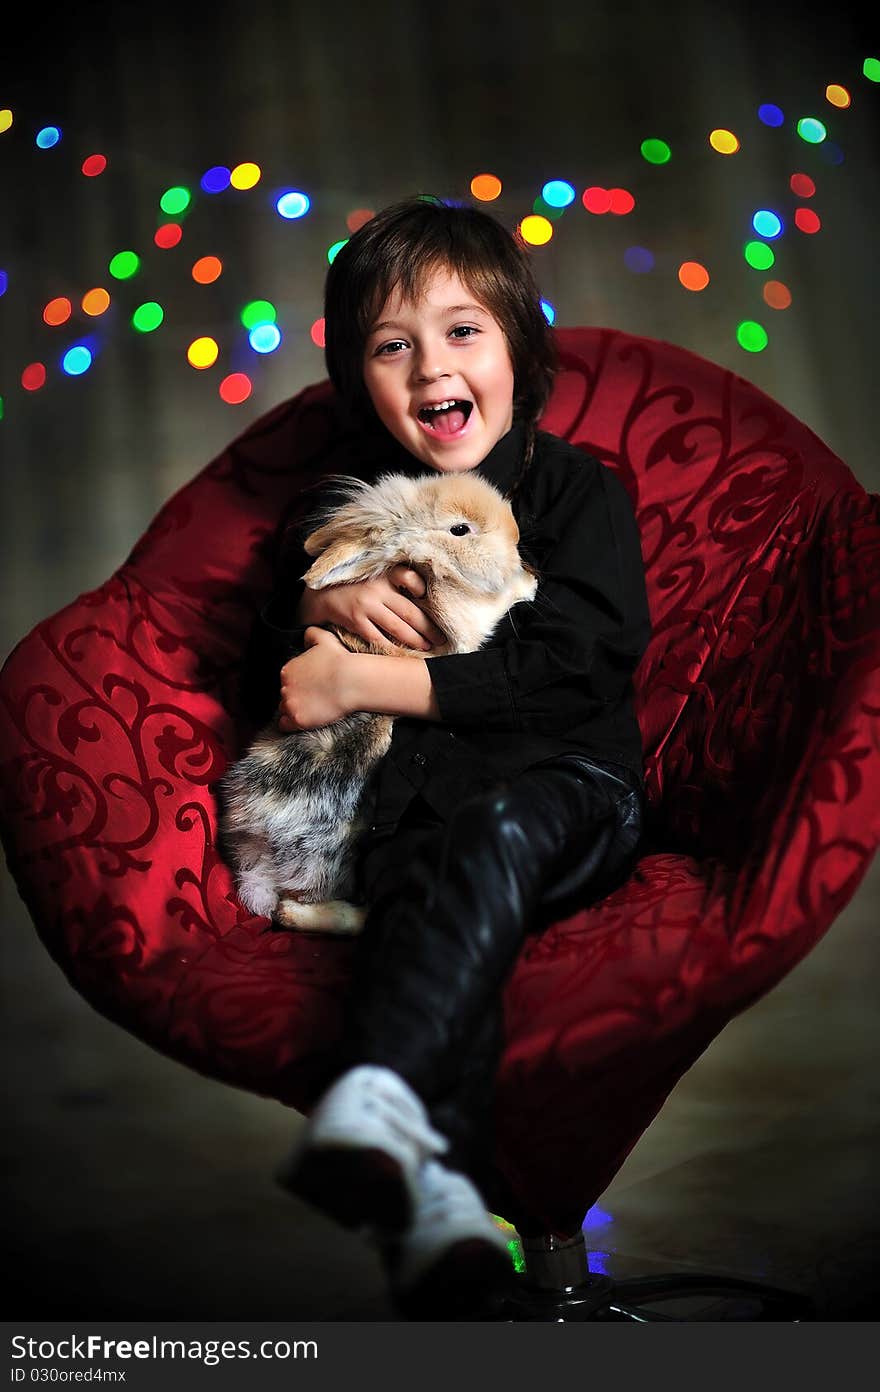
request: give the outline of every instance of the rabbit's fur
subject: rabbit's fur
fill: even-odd
[[[271,916],[277,923],[305,930],[350,934],[361,930],[366,910],[350,902],[356,838],[365,826],[363,811],[368,778],[390,743],[393,716],[357,712],[323,728],[281,733],[275,721],[261,731],[244,757],[229,769],[220,784],[224,805],[221,828],[242,904],[254,914]],[[338,475],[348,499],[304,543],[307,554],[317,558],[303,577],[310,589],[377,578],[399,562],[418,568],[426,583],[425,608],[447,639],[427,657],[474,651],[485,643],[504,614],[516,603],[535,598],[537,575],[518,555],[519,531],[509,503],[493,485],[471,473],[413,477],[386,473],[373,484]],[[343,644],[357,652],[388,651],[332,625]],[[389,646],[402,656],[420,655],[389,640]],[[456,536],[452,528],[468,528]]]

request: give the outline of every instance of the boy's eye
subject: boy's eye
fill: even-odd
[[[405,346],[404,342],[397,340],[384,344],[377,350],[378,354],[393,354],[394,351]]]
[[[476,327],[465,325],[461,325],[455,327],[452,331],[452,335],[459,335],[463,337],[469,337],[477,334],[480,332]]]

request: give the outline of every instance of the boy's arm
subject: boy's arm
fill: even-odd
[[[515,606],[500,624],[489,644],[478,652],[437,657],[426,663],[442,722],[462,729],[561,732],[580,724],[591,707],[615,705],[626,695],[651,633],[640,539],[630,499],[621,480],[599,461],[586,459],[570,467],[567,484],[537,523],[539,546],[532,557],[541,576],[535,601]]]

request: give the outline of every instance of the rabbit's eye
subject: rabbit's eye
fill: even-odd
[[[469,524],[463,523],[455,524],[449,529],[452,535],[459,536],[465,535],[473,531]]]

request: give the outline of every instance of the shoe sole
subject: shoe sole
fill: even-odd
[[[409,1288],[391,1288],[396,1306],[404,1319],[418,1321],[464,1321],[497,1320],[501,1318],[505,1300],[512,1292],[514,1273],[511,1256],[483,1238],[465,1238],[453,1244]]]
[[[374,1227],[390,1233],[401,1233],[411,1222],[412,1205],[401,1167],[387,1152],[373,1148],[326,1145],[310,1146],[292,1170],[278,1178],[281,1185],[347,1228],[354,1229]]]

